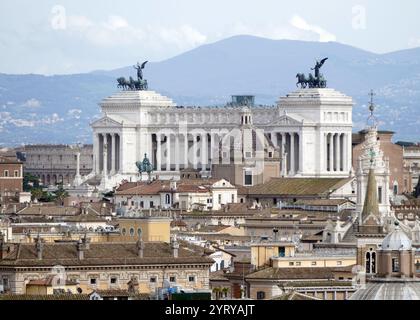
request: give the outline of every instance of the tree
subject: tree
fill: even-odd
[[[33,188],[31,191],[32,200],[33,199],[39,201],[44,195],[44,193],[42,189],[40,188]]]
[[[29,192],[33,189],[35,188],[39,188],[39,178],[29,173],[25,173],[24,175],[23,182],[23,189],[25,192]]]
[[[212,291],[215,295],[215,299],[218,300],[219,300],[220,296],[221,289],[218,287],[216,287],[212,289]]]
[[[60,185],[56,191],[54,193],[56,202],[57,202],[61,205],[63,205],[63,202],[65,198],[69,196],[67,191],[64,189],[62,185]]]
[[[227,298],[228,292],[229,292],[229,288],[225,287],[223,287],[222,292],[224,297]]]

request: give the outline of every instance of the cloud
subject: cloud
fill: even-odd
[[[10,112],[0,112],[0,127],[4,127],[5,125],[10,124],[14,125],[16,127],[34,127],[38,125],[49,125],[64,121],[64,119],[62,118],[56,113],[46,116],[41,119],[28,119],[14,118],[12,117]],[[28,114],[34,118],[35,118],[34,114]]]
[[[319,41],[321,42],[336,41],[336,36],[333,34],[316,25],[312,25],[307,22],[301,17],[297,15],[295,15],[290,19],[290,24],[294,27],[301,30],[315,33],[319,35]]]
[[[70,109],[67,113],[68,116],[75,119],[80,119],[82,111],[83,110],[77,109]]]
[[[34,98],[32,98],[26,101],[26,102],[22,104],[23,107],[36,108],[40,107],[41,106],[41,102],[38,100]]]
[[[412,48],[420,47],[420,38],[411,37],[408,42],[408,45],[411,49]]]
[[[36,121],[32,120],[20,119],[12,119],[11,118],[10,123],[16,126],[17,127],[34,127],[36,125]]]
[[[53,124],[64,121],[64,119],[60,117],[57,113],[53,113],[51,116],[45,117],[38,123],[45,124]]]
[[[68,17],[67,26],[65,30],[69,35],[82,37],[92,45],[105,47],[131,46],[136,43],[142,43],[144,47],[158,47],[163,49],[168,45],[173,45],[181,49],[189,49],[205,42],[208,38],[190,25],[183,25],[175,27],[156,26],[150,25],[141,28],[131,25],[125,18],[115,15],[110,15],[106,21],[97,23],[84,16],[72,16]]]

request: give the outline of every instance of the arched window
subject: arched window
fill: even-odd
[[[137,230],[138,237],[141,237],[142,235],[142,230],[143,229],[139,228]]]
[[[134,232],[134,228],[130,228],[129,232],[130,234],[130,236],[134,236],[135,230]]]
[[[258,291],[257,294],[257,300],[261,300],[265,299],[265,292],[263,291]]]
[[[376,273],[376,252],[372,250],[372,248],[371,247],[370,251],[366,252],[366,256],[365,254],[366,260],[366,273]]]
[[[122,232],[121,230],[122,235],[126,235],[126,229],[124,228],[122,228]]]
[[[165,197],[165,204],[170,204],[170,194],[166,194]]]

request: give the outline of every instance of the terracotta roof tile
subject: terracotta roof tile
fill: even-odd
[[[174,258],[169,244],[162,242],[145,242],[144,256],[141,259],[138,255],[138,250],[135,243],[91,243],[89,249],[84,251],[84,260],[78,260],[78,254],[75,242],[71,243],[66,242],[64,243],[43,243],[43,256],[42,260],[38,260],[35,244],[15,244],[15,249],[2,260],[0,260],[0,266],[49,266],[60,265],[67,266],[98,265],[124,265],[135,264],[133,265],[168,263],[201,263],[212,264],[213,260],[200,254],[190,246],[180,245],[178,258]],[[202,247],[200,251],[204,253]]]
[[[311,195],[312,196],[325,196],[341,187],[351,180],[351,178],[341,179],[343,178],[272,178],[266,183],[253,186],[249,190],[249,195],[270,195],[301,196]]]

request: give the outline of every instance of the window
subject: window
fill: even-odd
[[[142,230],[143,229],[139,228],[138,227],[137,232],[138,237],[141,237],[142,235]]]
[[[394,195],[397,195],[398,193],[398,185],[395,181],[394,183],[393,190]]]
[[[296,266],[301,266],[301,262],[296,262]]]
[[[176,277],[174,276],[170,276],[169,278],[169,282],[176,282]]]
[[[222,200],[222,196],[220,193],[218,196],[218,203],[221,204]]]
[[[342,261],[337,261],[337,265],[340,266],[342,265]]]
[[[233,193],[231,196],[231,202],[234,203],[235,201],[235,196]]]
[[[247,170],[247,171],[244,172],[244,185],[247,186],[252,186],[253,183],[252,178],[252,171]]]
[[[113,285],[117,284],[117,277],[111,277],[110,280],[110,284]]]
[[[170,194],[166,194],[165,197],[165,204],[170,204]]]
[[[97,279],[95,278],[90,278],[90,285],[96,285],[97,283]]]
[[[265,292],[263,291],[258,291],[257,294],[257,300],[261,300],[265,299]]]
[[[8,290],[9,288],[9,279],[7,278],[3,278],[2,280],[3,288],[4,290]]]
[[[126,235],[126,229],[124,228],[122,228],[122,232],[121,230],[122,235]]]
[[[144,208],[144,202],[142,201],[140,201],[140,208]]]
[[[189,282],[195,282],[195,276],[189,276],[188,279]]]
[[[378,203],[382,204],[382,187],[378,187]]]
[[[247,158],[251,158],[251,152],[245,152],[245,157]]]
[[[281,257],[285,257],[285,247],[278,247],[278,256]]]
[[[8,170],[4,170],[4,177],[9,177],[9,171]]]
[[[156,283],[157,279],[156,277],[150,277],[150,281],[149,279],[150,283]]]
[[[270,159],[271,157],[272,159],[273,154],[272,156],[272,152],[269,152],[268,154]]]
[[[317,264],[317,262],[316,261],[312,261],[311,264],[312,266],[316,266]]]
[[[130,228],[129,232],[130,234],[130,236],[134,236],[134,231],[135,233],[134,228]]]
[[[397,258],[392,258],[392,272],[400,272],[399,259]]]
[[[15,170],[14,173],[14,177],[19,177],[19,173],[18,170]]]
[[[154,208],[154,202],[152,201],[150,201],[150,208]]]
[[[289,262],[289,266],[294,266],[294,262]]]

